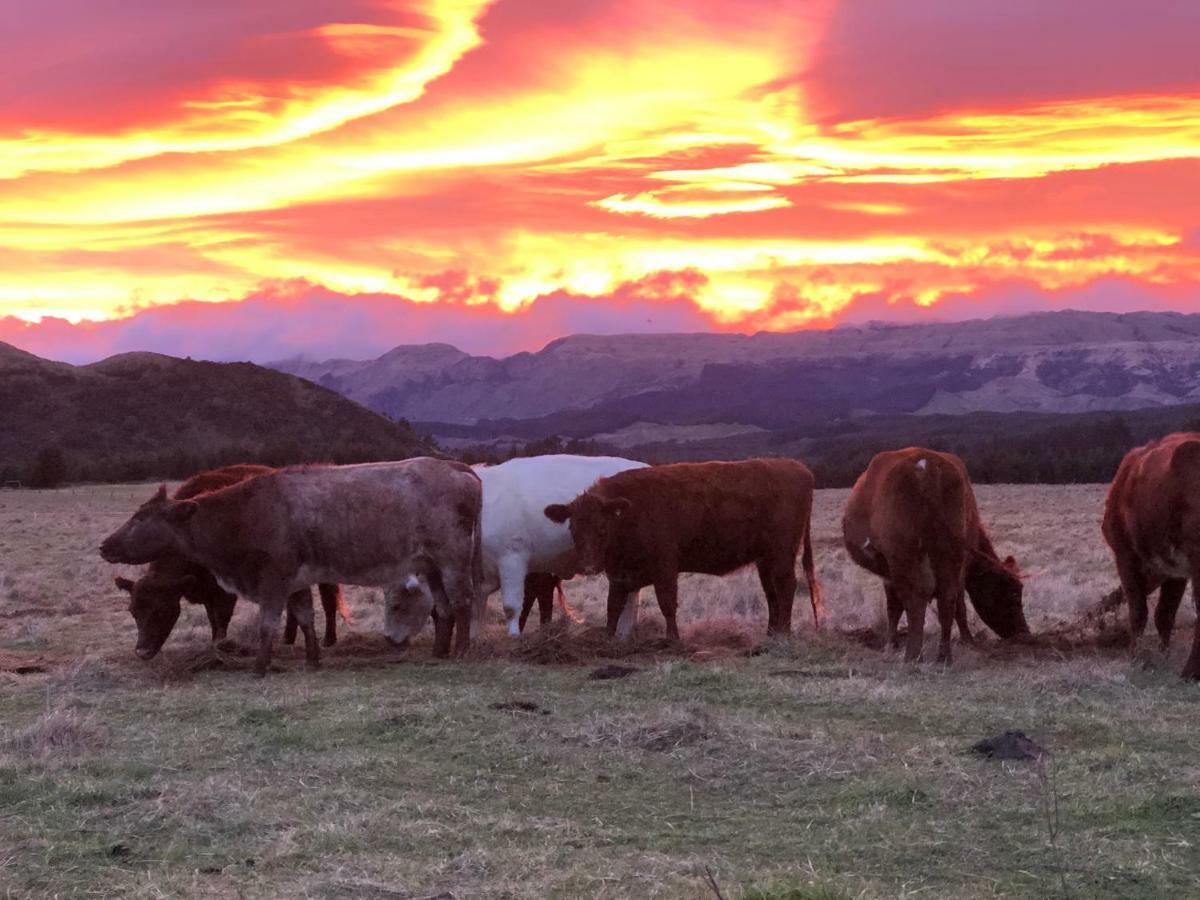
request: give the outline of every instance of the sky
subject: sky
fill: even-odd
[[[1058,308],[1200,311],[1200,10],[1195,0],[812,0],[254,0],[45,0],[0,5],[0,339],[44,356],[79,363],[134,349],[218,359],[372,357],[398,344],[446,341],[474,353],[511,354],[573,332],[792,330],[874,320],[960,319]]]

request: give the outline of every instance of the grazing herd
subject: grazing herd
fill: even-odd
[[[206,607],[214,642],[223,641],[238,595],[258,605],[257,673],[267,672],[281,615],[287,611],[286,640],[302,632],[308,665],[320,665],[311,589],[318,584],[325,615],[324,646],[337,642],[336,616],[348,617],[338,585],[378,586],[384,593],[384,636],[402,646],[433,619],[435,656],[462,655],[475,635],[490,594],[500,591],[509,635],[520,633],[535,603],[543,626],[552,619],[554,599],[573,618],[560,584],[579,573],[607,576],[607,630],[622,640],[633,634],[640,589],[652,586],[670,639],[677,641],[678,576],[686,571],[721,576],[754,563],[768,604],[768,635],[790,634],[799,558],[817,628],[823,612],[812,547],[813,474],[798,461],[772,459],[651,466],[620,458],[553,455],[479,467],[433,458],[344,466],[232,466],[194,476],[169,497],[164,486],[101,545],[101,556],[111,563],[150,564],[137,582],[117,577],[137,626],[136,654],[146,660],[158,653],[179,616],[181,598]],[[1000,559],[982,522],[965,465],[953,454],[912,448],[877,454],[853,488],[843,518],[844,545],[854,562],[884,580],[889,644],[898,646],[900,617],[907,618],[906,660],[921,659],[926,607],[935,600],[940,632],[937,660],[950,663],[952,628],[968,643],[967,597],[983,623],[1003,639],[1033,640],[1024,614],[1022,576],[1012,556]],[[1200,578],[1200,434],[1175,434],[1130,452],[1121,464],[1107,497],[1102,531],[1115,556],[1135,644],[1146,627],[1148,594],[1160,590],[1154,622],[1165,650],[1187,582]],[[1183,677],[1200,680],[1200,618]]]

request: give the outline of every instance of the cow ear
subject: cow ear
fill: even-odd
[[[165,483],[162,483],[152,500],[156,502],[164,502],[167,498],[167,487]]]
[[[194,501],[188,500],[184,500],[173,503],[168,507],[166,516],[168,521],[179,525],[192,517],[198,509],[198,505]]]
[[[134,589],[135,583],[128,578],[120,577],[116,577],[114,580],[115,586],[122,590],[132,594]]]
[[[544,512],[545,516],[552,521],[559,524],[565,524],[570,517],[570,511],[569,507],[563,504],[552,504],[545,507]]]
[[[626,498],[616,498],[608,501],[605,505],[605,512],[613,518],[621,518],[626,516],[632,511],[632,503]]]

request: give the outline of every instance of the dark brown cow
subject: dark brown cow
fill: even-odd
[[[458,653],[469,647],[471,615],[482,574],[482,554],[479,522],[482,497],[480,479],[465,464],[430,458],[347,466],[311,466],[273,471],[188,500],[168,500],[164,487],[101,545],[100,554],[110,563],[143,564],[169,554],[181,555],[208,568],[222,585],[259,605],[259,649],[255,671],[266,674],[279,618],[285,606],[295,613],[304,636],[308,663],[315,668],[320,663],[309,588],[315,581],[383,587],[387,593],[416,589],[430,594],[439,614],[434,653],[448,656],[451,623],[458,625]]]
[[[785,459],[759,459],[736,462],[687,463],[628,470],[602,479],[570,503],[546,506],[545,513],[553,522],[567,522],[584,573],[605,572],[609,581],[607,630],[612,635],[627,601],[641,587],[653,585],[670,639],[679,640],[676,618],[678,574],[684,572],[724,575],[754,562],[768,602],[768,634],[789,634],[796,586],[795,560],[803,545],[803,566],[811,594],[814,620],[819,623],[822,595],[813,568],[810,527],[814,482],[811,472],[799,462]]]
[[[181,611],[181,597],[190,603],[204,606],[210,623],[211,637],[214,643],[224,640],[237,600],[236,595],[223,590],[208,570],[177,555],[170,555],[151,563],[146,572],[136,581],[121,577],[115,579],[116,587],[130,594],[129,610],[137,626],[138,635],[135,651],[140,658],[149,660],[158,653],[174,628]],[[186,480],[173,495],[176,500],[188,499],[274,470],[270,467],[250,464],[239,464],[199,473]],[[336,616],[338,612],[347,615],[338,585],[320,584],[319,589],[325,616],[324,646],[332,646],[337,641]],[[284,635],[285,643],[294,643],[297,626],[295,618],[289,613]]]
[[[936,595],[941,636],[937,660],[951,662],[951,629],[956,619],[962,639],[972,641],[966,619],[965,590],[983,622],[1004,639],[1029,633],[1022,607],[1023,586],[1013,557],[1000,561],[982,523],[966,468],[957,456],[918,447],[877,454],[853,488],[843,519],[844,544],[854,562],[884,579],[887,603],[889,643],[898,646],[897,627],[902,613],[908,620],[906,660],[919,660],[923,642],[926,605]]]
[[[1189,579],[1193,588],[1193,599],[1200,610],[1200,597],[1196,593],[1200,580],[1200,433],[1176,433],[1131,451],[1122,460],[1108,493],[1102,527],[1104,536],[1113,552],[1129,612],[1129,627],[1135,648],[1145,629],[1148,616],[1147,596],[1159,589],[1155,623],[1163,652],[1168,648],[1177,612]],[[1200,680],[1200,616],[1194,627],[1192,650],[1181,674],[1184,679]]]

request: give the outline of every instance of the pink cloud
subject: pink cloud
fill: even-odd
[[[435,303],[418,303],[390,295],[342,295],[314,286],[290,284],[231,303],[186,302],[150,308],[119,319],[75,324],[53,317],[32,324],[12,317],[0,318],[0,340],[50,358],[76,363],[90,362],[117,353],[139,350],[217,360],[248,360],[264,362],[295,356],[369,358],[398,345],[447,341],[468,352],[501,355],[536,349],[567,333],[677,332],[713,330],[712,322],[690,301],[691,292],[704,284],[704,276],[694,272],[661,273],[621,286],[605,298],[588,298],[559,291],[539,298],[518,314],[504,314],[489,304],[465,304],[464,274],[451,272],[440,278],[441,299]]]
[[[284,284],[237,302],[217,304],[189,302],[146,309],[121,319],[74,324],[52,317],[33,324],[11,317],[0,318],[0,339],[42,356],[75,363],[90,362],[116,353],[145,350],[206,359],[266,362],[297,356],[312,358],[372,358],[398,345],[445,342],[471,353],[499,356],[539,349],[553,339],[570,334],[668,333],[754,330],[754,321],[765,322],[787,309],[802,309],[806,302],[795,289],[781,284],[769,308],[741,326],[721,327],[695,305],[693,297],[707,282],[701,272],[662,272],[624,285],[599,299],[558,292],[540,297],[519,313],[505,315],[489,304],[467,304],[467,286],[480,283],[461,272],[448,272],[436,279],[443,294],[439,303],[417,303],[391,295],[341,295],[313,285]],[[840,312],[814,325],[828,326],[876,321],[912,322],[958,320],[1066,309],[1112,312],[1190,310],[1200,309],[1200,285],[1158,287],[1110,277],[1077,289],[1053,292],[1023,281],[994,284],[975,292],[948,296],[930,308],[916,304],[900,286],[888,292],[858,295]]]

